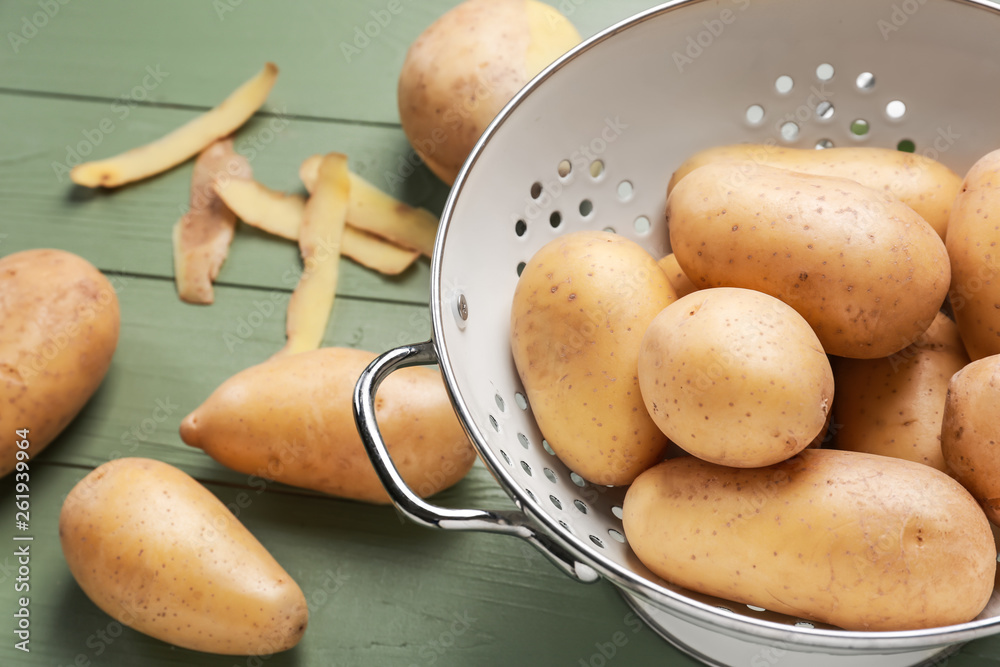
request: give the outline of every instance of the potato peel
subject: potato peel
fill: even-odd
[[[346,222],[346,215],[351,184],[347,167],[347,157],[338,153],[330,153],[322,158],[314,192],[307,203],[299,237],[299,243],[304,265],[304,270],[288,304],[286,326],[287,344],[276,354],[275,358],[319,348],[331,313],[336,291],[342,235]]]
[[[384,238],[398,245],[415,250],[428,257],[432,255],[438,224],[438,218],[425,209],[412,207],[383,192],[361,177],[350,173],[351,191],[347,219],[352,226]],[[321,156],[315,155],[305,159],[300,168],[300,177],[307,190],[311,192],[314,186]]]
[[[173,235],[175,279],[179,296],[185,302],[199,304],[211,304],[214,300],[213,282],[226,258],[235,231],[236,217],[216,193],[216,186],[225,182],[233,183],[240,179],[250,179],[252,172],[249,163],[245,157],[235,152],[232,141],[227,139],[215,143],[201,153],[195,163],[191,187],[190,208],[174,226]]]
[[[231,134],[240,127],[263,105],[278,75],[278,67],[269,61],[261,71],[234,91],[220,104],[157,140],[107,159],[80,164],[71,170],[70,176],[74,183],[88,187],[116,187],[161,173],[183,162],[202,151],[214,142]]]

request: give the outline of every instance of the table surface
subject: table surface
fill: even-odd
[[[397,77],[406,49],[419,33],[457,0],[403,0],[399,14],[386,13],[386,0],[156,2],[6,0],[0,7],[5,44],[0,50],[0,255],[37,247],[58,247],[78,253],[117,280],[122,316],[121,340],[103,386],[65,432],[32,463],[31,653],[15,650],[10,615],[15,608],[13,547],[0,549],[0,644],[0,665],[269,665],[695,665],[641,624],[609,583],[576,584],[519,540],[491,535],[442,533],[402,522],[395,511],[271,484],[264,491],[179,440],[179,422],[226,378],[271,356],[284,342],[284,308],[264,315],[257,304],[266,299],[286,303],[291,288],[282,277],[300,263],[296,246],[241,225],[217,283],[215,305],[204,307],[180,303],[173,284],[171,228],[188,200],[192,162],[150,180],[108,193],[74,187],[65,172],[79,158],[107,156],[158,137],[216,103],[269,59],[282,68],[265,108],[236,134],[236,147],[250,158],[256,178],[273,188],[300,192],[297,165],[309,154],[334,150],[347,153],[355,171],[406,202],[440,212],[448,189],[422,166],[400,183],[394,176],[410,151],[399,125],[395,96]],[[209,655],[174,647],[118,625],[86,598],[66,568],[57,537],[57,517],[66,492],[91,469],[120,455],[150,457],[176,465],[207,485],[223,501],[239,507],[239,517],[302,587],[311,609],[310,628],[297,648],[265,659]],[[385,278],[348,261],[341,264],[337,300],[323,344],[380,350],[429,338],[429,263],[425,258],[398,278]],[[649,5],[644,1],[575,0],[561,4],[585,37]],[[507,508],[513,504],[479,463],[465,480],[437,498],[447,506]],[[1000,664],[1000,638],[972,642],[948,662],[955,667]],[[12,478],[0,481],[0,507],[14,509]],[[0,536],[12,546],[12,516]],[[255,322],[250,337],[239,334],[249,317]]]

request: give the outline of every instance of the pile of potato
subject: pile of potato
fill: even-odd
[[[912,154],[869,147],[809,151],[739,144],[697,153],[676,171],[669,185],[665,216],[673,254],[658,261],[635,243],[607,232],[574,232],[551,241],[526,264],[514,294],[511,317],[512,353],[537,423],[552,448],[568,467],[596,485],[629,485],[622,522],[631,548],[652,573],[689,589],[852,630],[907,630],[966,622],[980,614],[993,592],[997,553],[990,521],[1000,524],[1000,424],[992,414],[1000,398],[1000,283],[994,249],[1000,239],[1000,150],[983,157],[963,179],[941,164]],[[691,455],[664,460],[670,441]]]

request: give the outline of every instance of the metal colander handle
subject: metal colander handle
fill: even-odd
[[[395,466],[380,432],[375,414],[374,399],[379,385],[393,371],[410,366],[437,364],[438,358],[433,343],[429,342],[402,346],[379,355],[363,372],[355,387],[353,402],[355,420],[364,446],[381,481],[396,508],[409,519],[423,526],[458,531],[478,531],[517,536],[531,544],[563,572],[581,582],[592,583],[601,578],[593,568],[581,562],[564,548],[536,530],[527,515],[520,511],[494,511],[475,509],[450,509],[429,503],[416,494],[405,482]]]

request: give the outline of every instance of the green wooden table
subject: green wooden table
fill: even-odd
[[[39,246],[75,251],[115,278],[122,309],[122,337],[111,369],[100,390],[74,422],[32,465],[30,594],[30,654],[13,648],[17,571],[12,478],[0,481],[0,543],[0,655],[0,665],[146,665],[267,666],[298,665],[694,665],[638,621],[610,584],[580,585],[563,576],[531,548],[510,537],[435,532],[402,522],[393,509],[335,499],[275,484],[262,488],[180,442],[178,423],[224,379],[269,357],[284,341],[284,308],[291,290],[287,275],[300,264],[296,246],[241,226],[218,281],[216,304],[204,308],[179,302],[173,282],[170,230],[189,198],[191,162],[158,177],[111,193],[74,187],[65,174],[76,161],[113,154],[161,135],[216,103],[269,59],[282,69],[265,109],[237,133],[236,147],[250,159],[256,178],[277,189],[300,190],[296,167],[309,154],[334,150],[349,154],[354,171],[407,202],[440,212],[448,190],[424,168],[405,168],[410,151],[399,125],[395,97],[398,70],[411,40],[456,0],[402,0],[392,14],[385,0],[335,0],[289,3],[234,0],[153,2],[62,0],[8,0],[0,5],[4,42],[0,53],[0,256]],[[290,652],[264,657],[215,656],[180,649],[124,628],[89,602],[69,574],[58,543],[57,520],[62,500],[73,485],[94,467],[117,456],[148,456],[174,464],[203,482],[226,503],[299,582],[311,607],[310,626],[301,644]],[[379,351],[429,337],[429,263],[424,259],[397,279],[384,278],[350,262],[342,263],[337,301],[324,343]],[[647,6],[643,0],[571,0],[561,6],[585,37]],[[464,481],[438,498],[443,505],[508,509],[512,503],[479,464]],[[1000,638],[970,643],[948,663],[956,667],[1000,664]]]

